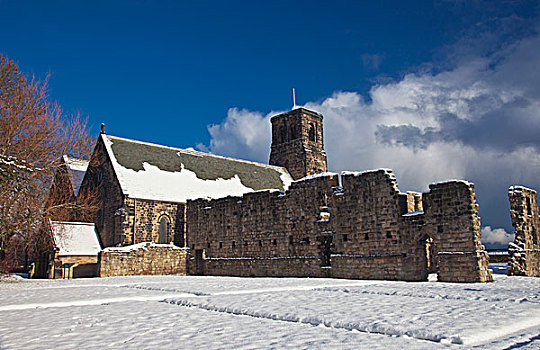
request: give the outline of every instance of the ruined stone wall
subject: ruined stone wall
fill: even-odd
[[[508,193],[510,204],[510,212],[512,224],[514,228],[515,237],[514,242],[509,244],[509,252],[508,275],[515,275],[540,277],[540,248],[539,239],[540,219],[538,213],[537,194],[534,190],[519,186],[514,186],[509,189]]]
[[[492,279],[487,268],[487,257],[480,243],[480,228],[473,186],[465,183],[450,183],[434,185],[426,198],[428,205],[424,207],[426,212],[418,211],[422,203],[414,193],[410,195],[413,205],[403,208],[395,177],[390,170],[343,174],[341,187],[337,175],[318,176],[294,182],[286,193],[265,191],[246,194],[242,197],[228,197],[223,199],[187,201],[187,237],[194,256],[189,273],[215,275],[260,276],[299,276],[404,280],[417,281],[427,279],[428,258],[426,241],[432,236],[439,248],[441,272],[439,280],[461,282],[488,281]],[[432,235],[434,228],[444,230]]]
[[[491,272],[488,268],[489,260],[485,247],[481,244],[481,224],[473,184],[463,181],[450,181],[429,185],[430,192],[423,194],[423,203],[425,222],[424,233],[433,239],[436,246],[439,267],[438,280],[450,282],[484,282],[492,280]]]
[[[290,193],[286,196],[278,191],[265,191],[246,194],[242,197],[231,197],[215,200],[200,199],[188,202],[187,218],[188,242],[195,259],[190,272],[198,274],[248,276],[267,276],[271,275],[290,276],[322,276],[326,274],[321,272],[322,260],[322,245],[329,242],[324,239],[329,234],[325,225],[320,219],[320,208],[325,199],[333,196],[333,187],[338,186],[337,175],[313,179],[308,182],[300,181],[292,184]]]
[[[100,252],[100,266],[99,273],[100,277],[143,275],[157,275],[186,274],[187,268],[187,260],[188,250],[185,248],[180,248],[171,244],[156,244],[148,242],[138,244],[119,248],[108,248]]]

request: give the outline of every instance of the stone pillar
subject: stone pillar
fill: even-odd
[[[481,242],[480,218],[478,214],[478,205],[475,198],[474,185],[464,181],[451,181],[429,185],[430,192],[423,194],[423,206],[426,223],[426,232],[434,239],[438,254],[439,267],[438,280],[448,282],[492,282],[491,272],[488,268],[488,256]]]
[[[510,214],[515,236],[514,242],[509,244],[509,254],[508,275],[529,276],[540,277],[540,250],[538,229],[540,228],[540,219],[538,213],[537,192],[531,189],[519,186],[514,186],[509,189]]]

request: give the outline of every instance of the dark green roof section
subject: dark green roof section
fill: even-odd
[[[118,163],[123,167],[137,171],[144,171],[143,163],[147,163],[157,167],[161,170],[169,172],[180,172],[183,167],[194,172],[198,178],[205,180],[230,179],[237,175],[243,185],[256,191],[268,189],[284,190],[284,183],[281,174],[288,174],[286,170],[282,168],[259,163],[218,156],[206,153],[158,145],[106,135],[103,135],[112,143],[111,149]]]

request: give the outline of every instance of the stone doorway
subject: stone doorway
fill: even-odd
[[[196,275],[204,275],[204,250],[202,249],[198,249],[200,250],[195,250],[195,271],[194,271]]]

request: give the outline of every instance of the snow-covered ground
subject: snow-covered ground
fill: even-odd
[[[99,349],[103,348],[188,349],[258,349],[262,348],[425,349],[438,348],[461,349],[479,348],[498,349],[540,349],[540,278],[509,277],[496,274],[494,284],[456,284],[433,282],[420,283],[296,278],[252,278],[177,276],[155,276],[68,280],[32,280],[12,279],[0,281],[0,349]]]

